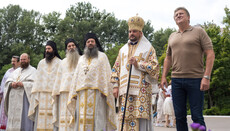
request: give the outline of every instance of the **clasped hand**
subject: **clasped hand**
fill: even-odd
[[[19,87],[23,87],[23,83],[21,82],[12,82],[11,85],[11,87],[15,88]]]

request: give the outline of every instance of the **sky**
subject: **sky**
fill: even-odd
[[[173,19],[173,15],[174,11],[177,7],[183,7],[187,8],[190,13],[190,25],[204,24],[206,22],[213,22],[221,27],[225,27],[222,23],[224,15],[226,16],[224,9],[226,7],[230,8],[230,0],[87,0],[84,2],[89,2],[95,7],[101,11],[105,10],[109,13],[114,13],[115,17],[121,20],[127,20],[131,17],[137,14],[141,17],[146,21],[150,20],[152,25],[155,30],[170,28],[173,28],[178,29],[178,28]],[[65,18],[65,11],[70,8],[71,5],[75,5],[78,2],[82,2],[85,0],[0,0],[0,8],[7,7],[9,4],[18,5],[23,9],[32,10],[38,11],[43,14],[47,14],[51,12],[56,11],[62,14],[61,18]]]

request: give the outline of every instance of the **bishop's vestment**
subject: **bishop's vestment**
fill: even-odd
[[[135,131],[139,131],[140,129],[144,131],[152,131],[153,126],[152,125],[152,110],[151,106],[152,90],[153,85],[158,83],[157,82],[159,72],[158,63],[155,50],[152,46],[150,42],[143,35],[138,42],[139,43],[131,44],[129,40],[128,43],[123,46],[120,50],[114,65],[112,69],[111,81],[115,87],[119,87],[119,96],[118,100],[119,106],[119,131],[121,127],[122,118],[124,110],[126,91],[127,90],[128,78],[131,77],[130,82],[130,86],[125,117],[125,123],[124,130],[127,131],[131,130]],[[131,76],[129,76],[130,65],[128,61],[131,57],[135,57],[137,61],[138,69],[132,65]]]

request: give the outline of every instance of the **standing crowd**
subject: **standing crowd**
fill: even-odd
[[[1,82],[0,95],[1,106],[0,113],[0,130],[15,131],[110,131],[118,130],[131,131],[153,131],[153,108],[152,104],[155,99],[152,95],[158,87],[159,67],[155,49],[142,32],[144,25],[144,21],[140,16],[135,16],[128,19],[129,32],[128,36],[129,40],[119,51],[117,58],[113,67],[110,66],[109,61],[101,46],[100,41],[94,33],[86,33],[84,39],[84,51],[82,52],[74,39],[70,38],[65,41],[65,46],[66,56],[62,61],[58,52],[56,43],[50,40],[46,42],[44,54],[44,58],[38,64],[36,69],[30,65],[30,57],[26,52],[18,56],[13,56],[11,62],[13,67],[6,72]],[[204,99],[204,91],[209,89],[210,79],[211,72],[214,60],[214,53],[212,47],[212,43],[206,32],[201,27],[189,26],[190,17],[189,13],[185,7],[178,7],[174,13],[174,19],[180,30],[171,34],[168,41],[168,46],[164,63],[164,70],[162,75],[158,100],[155,109],[158,112],[156,125],[163,121],[162,114],[165,114],[165,126],[170,127],[170,119],[179,131],[188,131],[186,115],[187,115],[186,103],[188,96],[193,121],[205,126],[202,112]],[[172,84],[168,88],[166,76],[172,66]],[[206,56],[206,66],[204,70],[203,61],[204,53]],[[118,107],[118,118],[116,115],[116,107]]]

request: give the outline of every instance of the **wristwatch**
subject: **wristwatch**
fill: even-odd
[[[210,76],[205,75],[205,76],[202,77],[205,78],[209,80],[210,80]]]

